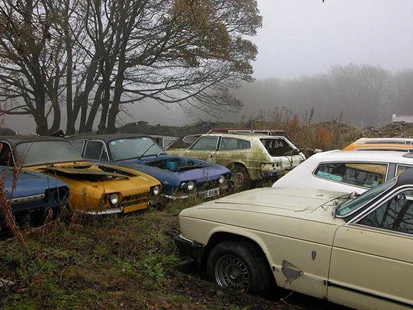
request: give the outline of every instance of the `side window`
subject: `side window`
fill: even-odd
[[[412,166],[398,165],[397,166],[397,170],[396,174],[397,176],[401,174],[404,171],[408,169],[413,168]]]
[[[5,166],[13,166],[13,162],[12,153],[8,144],[6,143],[0,142],[0,165]]]
[[[357,163],[326,163],[319,165],[314,174],[318,177],[335,181],[348,184],[369,188],[375,187],[385,181],[386,174],[387,170],[387,165],[381,164]]]
[[[99,141],[87,141],[83,157],[87,159],[104,160],[108,160],[108,157],[103,143]]]
[[[281,139],[261,139],[262,144],[263,144],[268,152],[271,156],[282,156],[286,155],[286,153],[291,152],[292,152],[293,148],[285,141]]]
[[[251,146],[250,142],[245,140],[234,138],[223,137],[221,141],[220,150],[224,151],[229,150],[238,150],[249,149],[252,147]]]
[[[386,202],[359,221],[359,224],[367,226],[406,233],[413,234],[413,190],[406,190],[394,196],[391,200]]]
[[[191,148],[191,150],[197,150],[212,151],[216,150],[217,146],[218,138],[220,137],[201,137]]]

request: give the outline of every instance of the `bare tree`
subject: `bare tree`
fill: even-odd
[[[396,90],[396,95],[392,103],[392,107],[391,114],[413,114],[413,70],[407,70],[407,69],[396,73],[394,78],[395,82]]]
[[[16,104],[8,109],[8,113],[29,114],[33,116],[38,127],[37,132],[43,134],[60,126],[60,105],[66,104],[67,123],[66,128],[67,133],[73,133],[78,125],[79,132],[92,130],[96,117],[100,117],[98,128],[102,131],[114,132],[117,116],[122,110],[123,105],[151,99],[163,105],[176,104],[193,107],[213,114],[226,109],[239,108],[241,103],[229,89],[239,86],[239,81],[251,81],[252,67],[250,62],[256,58],[257,48],[246,38],[256,34],[256,29],[261,26],[261,18],[258,13],[256,0],[124,0],[74,0],[61,2],[57,0],[17,0],[17,8],[13,0],[5,0],[1,6],[0,33],[2,65],[0,69],[3,99],[24,99],[24,104]],[[48,110],[54,115],[52,126],[48,126]],[[22,65],[22,55],[25,60]]]

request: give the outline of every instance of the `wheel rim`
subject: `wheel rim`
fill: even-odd
[[[225,287],[230,287],[236,290],[248,291],[250,284],[250,274],[247,267],[244,262],[237,257],[232,255],[227,254],[219,258],[216,263],[214,272],[216,281],[218,285]]]
[[[234,180],[235,184],[239,186],[243,185],[245,181],[245,177],[243,173],[241,172],[236,172],[234,176]]]

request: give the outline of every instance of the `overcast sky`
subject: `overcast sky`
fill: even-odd
[[[263,17],[263,26],[252,40],[258,47],[258,55],[257,60],[254,64],[254,77],[261,79],[274,77],[285,78],[293,78],[303,75],[310,75],[327,72],[331,65],[363,64],[378,65],[393,72],[406,68],[413,68],[413,0],[325,0],[323,4],[321,0],[257,0],[260,12]]]

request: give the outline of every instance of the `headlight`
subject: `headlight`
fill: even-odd
[[[189,191],[192,191],[195,187],[195,185],[193,181],[189,181],[187,187]]]
[[[183,190],[192,191],[195,187],[195,183],[192,181],[190,181],[186,183],[184,182],[180,185],[180,189]]]
[[[224,184],[225,180],[225,177],[223,176],[221,176],[219,180],[219,184]]]
[[[156,186],[152,187],[151,191],[153,196],[157,196],[160,192],[160,188],[159,186]]]
[[[119,195],[116,193],[112,193],[114,194],[110,194],[109,199],[111,205],[117,205],[119,201]]]

